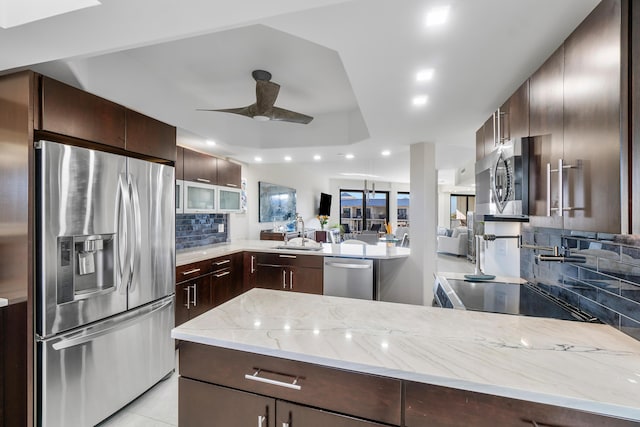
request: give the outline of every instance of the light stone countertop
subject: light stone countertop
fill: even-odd
[[[8,305],[8,300],[4,298],[0,298],[0,307],[3,307]]]
[[[191,263],[245,251],[251,251],[277,253],[284,253],[301,255],[332,256],[374,259],[386,259],[405,258],[409,256],[411,249],[393,246],[388,246],[384,243],[376,245],[338,244],[324,243],[321,250],[305,250],[275,249],[276,246],[284,245],[283,241],[255,240],[240,240],[235,242],[225,243],[178,251],[176,253],[176,267]]]
[[[640,342],[609,326],[551,319],[456,310],[269,290],[256,288],[173,329],[173,338],[338,368],[561,406],[640,421]]]

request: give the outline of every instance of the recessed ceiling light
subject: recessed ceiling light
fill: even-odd
[[[212,140],[208,140],[207,139],[206,144],[210,146],[215,146],[216,144],[216,142]]]
[[[418,95],[420,96],[415,96],[412,101],[413,105],[416,106],[422,106],[426,105],[428,98],[426,95]]]
[[[321,160],[321,156],[316,154],[316,155],[313,156],[313,159],[317,161],[320,160]]]
[[[392,153],[388,150],[383,150],[381,153],[382,156],[388,156]]]
[[[257,156],[253,158],[255,159],[254,160],[257,162],[262,162],[263,159],[261,157]]]
[[[430,69],[426,69],[419,71],[416,75],[416,79],[419,83],[420,82],[428,81],[432,79],[434,74],[434,70],[435,69],[431,68]]]
[[[449,14],[450,6],[441,6],[443,7],[438,7],[431,9],[431,11],[427,13],[426,19],[425,23],[427,27],[436,26],[444,24],[447,20]]]
[[[292,157],[290,156],[286,156],[285,155],[284,160],[288,162],[292,160]]]
[[[4,2],[0,7],[1,12],[0,17],[0,27],[6,29],[62,14],[71,12],[93,6],[102,4],[96,0],[59,0],[55,1],[43,0],[39,1],[16,1]]]
[[[353,159],[355,156],[352,154],[346,154],[345,157],[347,159]]]

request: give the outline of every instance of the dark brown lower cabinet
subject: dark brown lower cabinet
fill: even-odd
[[[176,284],[175,325],[177,326],[213,308],[211,284],[211,274],[207,274],[184,282]]]
[[[635,426],[639,424],[629,421],[580,411],[572,409],[492,395],[419,383],[405,382],[405,427],[439,426],[444,427],[465,427],[469,426],[480,427],[512,426],[533,427],[561,427],[603,426],[612,427]]]
[[[271,426],[284,427],[290,418],[289,427],[341,426],[346,427],[380,426],[385,425],[400,426],[402,405],[400,380],[252,353],[183,341],[181,345],[179,362],[180,366],[179,412],[180,426],[214,425],[219,426]],[[217,395],[227,390],[226,396],[238,396],[238,402],[251,401],[245,408],[235,403],[223,404],[218,409],[217,403],[202,399],[202,394],[210,394],[212,400],[225,401]],[[258,424],[258,416],[264,416],[264,399],[269,399],[276,405],[269,409],[268,423]],[[247,422],[229,422],[239,411]],[[182,384],[200,383],[201,386],[186,387]],[[200,424],[193,420],[204,420],[209,424]],[[253,412],[249,415],[249,407]]]
[[[373,422],[271,398],[260,395],[197,381],[181,377],[179,381],[179,425],[191,427],[229,426],[292,427],[383,427],[386,425]]]
[[[180,377],[179,382],[179,425],[186,427],[203,427],[220,426],[275,427],[275,399],[210,384]]]
[[[271,289],[276,289],[297,292],[309,293],[321,295],[323,292],[323,256],[307,255],[277,254],[271,253],[256,253],[254,260],[254,282],[256,287]]]
[[[376,427],[374,426],[384,427],[385,425],[369,421],[330,412],[318,409],[278,400],[276,403],[276,426],[279,427],[367,427]]]

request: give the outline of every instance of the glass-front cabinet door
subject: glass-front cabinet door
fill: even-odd
[[[219,212],[241,212],[241,191],[237,189],[222,187],[218,187]]]
[[[184,213],[216,213],[216,205],[215,201],[216,192],[215,187],[211,185],[185,181],[183,190],[184,192]]]

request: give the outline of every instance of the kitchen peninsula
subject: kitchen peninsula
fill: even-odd
[[[252,290],[174,329],[171,336],[181,340],[179,408],[180,425],[196,426],[233,420],[265,426],[296,425],[292,420],[303,418],[308,425],[373,426],[382,424],[414,426],[431,425],[633,425],[640,421],[640,343],[609,326],[540,318],[453,310],[257,289]]]

